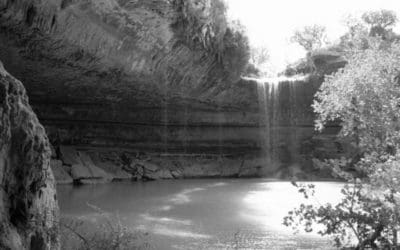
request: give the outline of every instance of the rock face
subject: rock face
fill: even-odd
[[[33,108],[44,125],[57,155],[56,159],[63,162],[62,168],[54,167],[61,182],[70,182],[63,170],[76,181],[83,182],[137,178],[144,175],[149,179],[170,177],[169,173],[146,170],[143,166],[125,170],[106,160],[99,160],[99,151],[106,156],[117,149],[121,152],[142,152],[153,155],[167,154],[192,155],[197,157],[178,157],[189,169],[170,169],[172,177],[260,176],[273,175],[285,176],[297,167],[288,168],[299,159],[307,158],[313,152],[301,153],[302,144],[313,136],[313,116],[310,105],[314,94],[322,80],[301,83],[303,90],[291,84],[282,83],[273,98],[266,98],[268,93],[260,91],[257,81],[240,79],[240,72],[246,58],[246,44],[240,34],[228,26],[220,0],[87,0],[83,1],[67,0],[0,0],[0,56],[11,73],[25,83]],[[223,158],[219,163],[220,171],[204,162],[203,155],[216,159]],[[66,146],[75,148],[78,154],[88,152],[93,154],[73,156],[61,149]],[[293,117],[298,111],[305,122],[290,121],[288,110]],[[237,170],[244,158],[248,164],[245,169]],[[225,162],[233,161],[232,170],[226,169]],[[303,108],[290,109],[288,105],[298,105]],[[308,160],[299,162],[300,165],[310,165]],[[265,133],[274,134],[277,139]]]
[[[3,66],[0,62],[0,187],[0,249],[27,249],[50,250],[59,248],[58,231],[58,209],[53,175],[50,166],[50,151],[49,142],[44,130],[29,105],[25,89],[21,83],[4,70]]]
[[[198,152],[224,150],[251,151],[257,150],[257,136],[258,116],[256,98],[256,87],[239,80],[240,67],[235,64],[244,58],[231,58],[235,51],[230,42],[236,33],[228,28],[222,11],[215,6],[220,1],[208,0],[195,1],[141,0],[137,1],[117,0],[63,1],[46,0],[36,1],[5,1],[0,8],[0,55],[10,72],[25,83],[32,104],[41,121],[48,129],[50,140],[70,145],[115,146],[158,149],[165,151],[194,151]]]
[[[311,60],[313,64],[315,69],[319,72],[321,72],[324,74],[330,74],[337,71],[340,68],[344,67],[347,63],[347,62],[341,53],[335,51],[325,50],[321,49],[321,50],[314,51],[311,55]]]

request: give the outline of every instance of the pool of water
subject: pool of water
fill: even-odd
[[[259,179],[245,179],[213,180],[178,180],[138,183],[115,183],[111,184],[75,187],[69,186],[58,186],[59,203],[63,217],[78,218],[93,221],[99,220],[99,213],[91,207],[93,205],[108,213],[117,214],[123,223],[130,228],[149,232],[150,242],[154,249],[168,250],[173,249],[330,249],[331,243],[328,238],[323,238],[315,234],[295,234],[288,228],[282,225],[282,219],[288,211],[305,201],[293,186],[288,182],[282,182]],[[340,189],[343,184],[332,182],[316,182],[316,198],[311,202],[318,203],[336,203],[340,198]]]

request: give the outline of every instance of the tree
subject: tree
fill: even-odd
[[[365,24],[360,18],[350,15],[349,15],[344,18],[343,22],[345,26],[346,26],[348,30],[340,39],[341,40],[339,46],[345,49],[366,49],[368,46],[368,39],[369,33],[368,28]]]
[[[337,206],[325,205],[318,207],[303,205],[291,212],[285,219],[286,226],[304,226],[308,231],[314,223],[322,224],[325,228],[319,232],[323,235],[334,235],[338,246],[346,244],[345,240],[349,234],[357,239],[358,243],[355,249],[376,248],[392,249],[397,246],[397,231],[400,227],[400,87],[400,43],[396,42],[388,45],[378,38],[369,38],[370,47],[364,50],[356,50],[351,53],[346,67],[327,77],[316,95],[313,107],[317,115],[316,129],[321,130],[331,121],[340,121],[342,126],[339,136],[346,138],[359,150],[355,158],[349,159],[332,159],[318,164],[321,166],[328,167],[350,183],[342,191],[344,196],[342,200]],[[344,170],[350,164],[356,169],[357,173],[349,173]]]
[[[221,60],[225,70],[229,72],[234,79],[239,77],[243,73],[248,65],[250,57],[250,48],[249,39],[247,35],[246,28],[238,21],[233,21],[229,23],[229,24],[225,34],[223,38],[223,44],[224,46],[221,52]]]
[[[366,23],[372,27],[378,27],[387,28],[391,26],[394,26],[398,20],[395,12],[390,10],[386,10],[382,9],[384,10],[365,12],[362,16],[362,20]]]
[[[304,48],[307,52],[311,52],[315,50],[320,48],[327,43],[326,28],[323,26],[317,25],[313,25],[311,26],[306,26],[304,27],[300,30],[296,30],[290,40],[293,43],[297,43]]]
[[[270,63],[270,55],[269,50],[265,47],[260,46],[256,47],[255,48],[254,46],[250,48],[250,58],[248,70],[251,76],[252,75],[256,75],[264,77],[268,76],[271,72],[272,71]]]
[[[385,36],[389,30],[387,29],[395,25],[398,20],[395,12],[394,11],[386,10],[380,10],[378,11],[371,11],[367,12],[362,15],[362,19],[370,28],[370,36]]]
[[[250,54],[251,52],[250,61],[251,63],[257,66],[260,65],[267,63],[270,58],[270,55],[268,49],[264,47],[251,47],[251,49]]]

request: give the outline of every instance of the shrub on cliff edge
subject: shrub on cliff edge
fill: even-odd
[[[356,50],[351,53],[346,67],[331,75],[326,77],[316,97],[313,107],[317,115],[316,128],[321,131],[329,121],[341,121],[341,128],[340,136],[344,137],[351,141],[359,153],[351,159],[332,159],[323,163],[323,166],[331,168],[334,173],[350,182],[342,189],[343,199],[336,207],[329,204],[318,207],[303,204],[297,209],[289,213],[284,222],[287,226],[302,227],[308,232],[313,230],[313,224],[319,224],[323,226],[319,234],[334,236],[337,246],[342,247],[355,239],[357,243],[354,249],[378,248],[383,249],[397,249],[398,245],[397,233],[400,228],[400,82],[400,43],[388,44],[378,38],[369,38],[370,47],[364,50]],[[350,173],[345,170],[349,162],[357,172]],[[309,192],[308,188],[300,187],[300,192]]]
[[[181,30],[187,44],[193,48],[203,49],[213,56],[223,68],[226,74],[234,78],[238,78],[245,70],[249,62],[250,56],[250,47],[248,38],[244,26],[238,21],[228,22],[227,17],[227,6],[224,0],[201,0],[197,1],[185,0],[173,0],[172,3],[179,14],[176,21],[176,27]]]

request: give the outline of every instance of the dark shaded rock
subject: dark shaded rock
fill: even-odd
[[[112,180],[118,181],[125,180],[131,180],[133,176],[128,172],[124,170],[123,171],[123,167],[118,165],[111,161],[107,160],[102,160],[99,155],[100,153],[89,153],[89,154],[95,165],[103,170],[108,174],[112,175]]]
[[[98,176],[99,177],[94,177],[93,175],[87,167],[82,164],[75,164],[71,166],[71,175],[74,180],[88,179],[91,178],[101,178]]]
[[[312,53],[310,57],[317,72],[321,72],[325,75],[326,74],[330,74],[335,72],[339,69],[344,67],[347,63],[347,62],[342,53],[326,49],[325,50],[321,50],[315,51]]]
[[[32,103],[55,145],[66,145],[103,148],[122,148],[138,152],[184,154],[194,156],[177,159],[178,164],[165,167],[158,163],[154,165],[131,165],[128,157],[118,157],[118,163],[112,160],[103,161],[112,163],[99,166],[88,157],[81,157],[74,147],[61,146],[58,153],[65,165],[72,166],[75,177],[80,180],[93,180],[106,181],[114,179],[116,175],[125,175],[119,167],[138,179],[154,179],[169,175],[161,171],[168,170],[173,177],[270,176],[294,163],[308,166],[312,152],[302,153],[301,144],[314,136],[313,125],[314,115],[311,108],[313,97],[323,80],[323,74],[342,66],[342,58],[335,52],[316,52],[296,66],[302,72],[315,69],[323,73],[301,80],[282,80],[278,85],[274,82],[266,83],[263,88],[257,80],[239,79],[240,70],[235,70],[245,57],[234,53],[235,33],[228,29],[221,11],[212,8],[219,1],[213,0],[170,1],[162,0],[143,1],[93,0],[84,1],[18,0],[0,4],[0,55],[12,73],[26,82]],[[270,160],[252,164],[252,158],[270,158]],[[226,161],[225,156],[235,163],[230,167]],[[215,155],[209,159],[200,159],[202,155]]]
[[[149,180],[168,179],[173,179],[171,172],[167,169],[159,168],[161,167],[156,164],[151,162],[143,161],[136,161],[135,165],[137,170],[136,172],[136,176],[141,179]]]
[[[248,177],[246,178],[253,177],[258,177],[265,176],[265,175],[264,171],[268,170],[272,167],[268,164],[267,158],[255,158],[253,159],[245,159],[239,170],[238,177]],[[270,170],[270,173],[274,172]]]
[[[96,166],[93,162],[89,155],[85,152],[80,151],[78,153],[81,163],[72,165],[71,170],[71,175],[73,179],[85,184],[102,183],[111,182],[113,178],[114,177],[110,174],[109,174],[102,169]]]
[[[64,164],[67,165],[71,166],[74,165],[81,164],[81,159],[80,161],[78,153],[74,147],[68,146],[60,146],[60,148],[61,158]]]
[[[177,170],[172,170],[171,172],[171,176],[172,175],[174,179],[179,179],[183,178],[183,173],[181,171]]]
[[[229,29],[222,10],[212,6],[220,4],[220,0],[204,0],[170,1],[162,0],[142,1],[95,0],[83,1],[40,1],[20,0],[7,2],[0,10],[0,57],[5,58],[5,63],[13,74],[25,82],[33,105],[40,119],[45,125],[51,139],[65,145],[86,145],[108,147],[114,146],[175,152],[220,152],[227,153],[258,151],[260,143],[257,134],[259,117],[256,85],[239,79],[240,71],[237,65],[247,58],[235,52],[234,47],[236,34]],[[219,128],[227,132],[221,134]],[[68,165],[78,164],[68,161]]]
[[[146,170],[144,171],[153,172],[157,172],[159,170],[159,166],[157,166],[157,165],[150,162],[140,161],[135,164],[141,166]]]
[[[44,130],[31,108],[23,85],[11,75],[4,70],[3,66],[0,61],[0,187],[0,249],[20,250],[25,249],[50,250],[59,249],[58,223],[59,215],[58,205],[56,199],[55,181],[50,166],[50,145]],[[0,0],[0,5],[4,3]]]
[[[207,176],[205,171],[204,171],[202,166],[198,164],[190,165],[188,163],[188,166],[184,167],[182,173],[183,177],[188,178],[198,178],[205,177]]]
[[[174,177],[171,172],[170,170],[166,169],[162,169],[158,171],[158,175],[160,179],[174,179]]]
[[[51,154],[51,158],[53,159],[57,159],[58,158],[56,150],[52,144],[50,144]]]
[[[57,184],[72,184],[73,182],[73,180],[67,170],[68,167],[64,165],[64,167],[62,161],[53,159],[50,161],[50,165],[52,169],[53,173],[54,176]]]
[[[241,159],[228,159],[230,158],[226,159],[222,160],[224,161],[220,161],[220,169],[221,177],[238,177],[241,166],[244,164],[244,159],[240,158]]]

